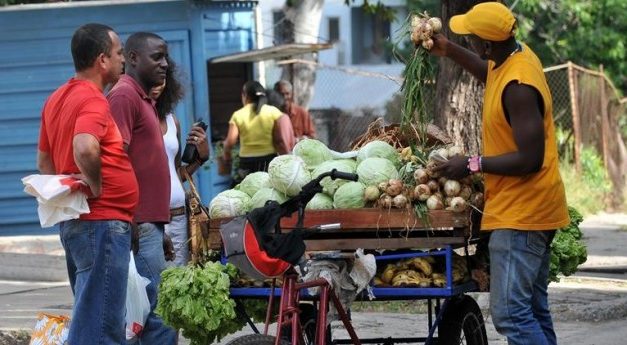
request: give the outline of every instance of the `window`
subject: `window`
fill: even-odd
[[[390,59],[385,48],[390,36],[391,28],[390,22],[382,14],[375,14],[365,13],[361,7],[351,9],[352,13],[352,59],[354,64],[373,64],[388,63]]]
[[[328,18],[328,39],[329,43],[334,43],[339,41],[340,39],[340,35],[339,18],[337,17],[332,17]]]

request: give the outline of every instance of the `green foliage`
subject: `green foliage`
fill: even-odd
[[[158,304],[155,312],[162,317],[165,323],[177,329],[181,329],[185,337],[191,340],[192,345],[203,345],[212,343],[221,339],[225,336],[241,329],[244,325],[244,321],[237,318],[235,311],[235,303],[229,296],[230,279],[237,277],[237,269],[231,264],[223,265],[218,262],[209,262],[201,266],[187,265],[189,266],[168,268],[162,274],[162,279],[159,289]]]
[[[577,174],[574,164],[564,160],[560,163],[560,171],[566,192],[568,203],[585,215],[594,214],[604,209],[606,196],[611,191],[611,183],[604,167],[602,160],[593,148],[585,147],[581,153],[581,162],[582,168],[580,174]]]
[[[585,244],[581,241],[582,235],[578,225],[583,221],[583,217],[574,207],[569,207],[570,224],[568,226],[558,230],[551,244],[551,250],[550,265],[549,280],[559,282],[558,274],[569,276],[576,272],[579,265],[583,264],[587,259],[587,252]]]
[[[586,67],[603,65],[608,75],[623,93],[627,90],[627,55],[625,51],[625,32],[627,32],[627,1],[621,0],[600,0],[590,1],[568,0],[557,1],[547,0],[519,0],[514,10],[518,17],[519,37],[530,45],[538,55],[544,64],[548,66],[563,63],[569,60]],[[515,1],[511,0],[506,2],[510,5]]]

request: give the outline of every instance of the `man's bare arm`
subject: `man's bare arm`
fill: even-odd
[[[85,178],[85,181],[89,186],[94,197],[100,196],[102,189],[101,169],[100,148],[100,144],[96,138],[90,134],[78,134],[74,136],[73,143],[74,159],[79,169]]]
[[[487,78],[488,65],[487,61],[481,59],[479,55],[468,49],[448,40],[443,34],[437,34],[433,36],[434,46],[430,51],[433,55],[440,56],[444,56],[449,58],[458,64],[482,82],[485,83]]]
[[[41,174],[52,175],[56,173],[56,170],[52,160],[49,153],[47,152],[42,151],[38,150],[37,161],[37,165],[38,169]]]

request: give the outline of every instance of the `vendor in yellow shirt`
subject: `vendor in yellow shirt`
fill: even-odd
[[[445,177],[459,179],[473,173],[483,173],[485,181],[485,206],[481,225],[483,230],[492,231],[489,242],[490,262],[491,313],[496,330],[507,337],[509,345],[556,345],[556,338],[549,309],[547,296],[550,250],[550,246],[555,230],[569,224],[564,188],[558,169],[558,158],[553,119],[551,94],[539,59],[529,47],[515,39],[516,20],[508,8],[498,2],[485,2],[475,6],[465,14],[452,17],[449,24],[452,32],[469,37],[473,52],[447,40],[443,35],[434,35],[432,54],[449,58],[460,65],[485,84],[482,119],[482,155],[471,157],[455,156],[435,169]]]
[[[231,150],[239,139],[240,144],[239,159],[239,166],[234,183],[239,183],[248,174],[259,171],[266,171],[270,162],[277,154],[273,139],[273,133],[276,120],[285,115],[275,107],[268,105],[266,91],[258,81],[249,81],[244,84],[241,96],[243,107],[234,112],[230,120],[227,136],[224,142],[223,158],[229,165],[231,161]]]

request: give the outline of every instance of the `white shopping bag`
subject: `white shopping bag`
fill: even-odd
[[[50,227],[62,221],[70,220],[79,218],[81,214],[89,213],[90,211],[87,200],[87,194],[90,194],[89,187],[82,181],[67,175],[46,175],[32,174],[21,179],[25,187],[24,190],[27,194],[34,196],[38,202],[38,213],[42,227]]]
[[[150,304],[145,287],[150,284],[150,280],[140,275],[137,270],[135,264],[134,255],[132,250],[130,254],[129,269],[126,302],[126,315],[125,319],[126,323],[125,327],[127,343],[133,343],[137,341],[142,332],[149,313],[150,313]]]

